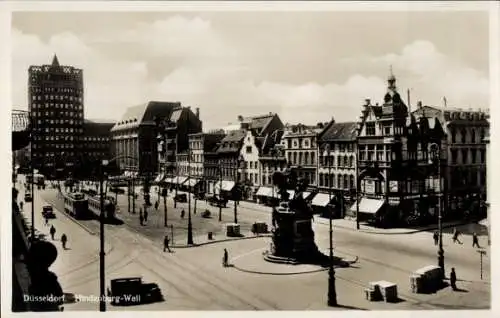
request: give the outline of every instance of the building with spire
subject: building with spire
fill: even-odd
[[[438,169],[430,161],[432,156],[431,145],[435,144],[442,150],[439,155],[443,164],[446,159],[445,145],[446,141],[444,132],[439,119],[431,119],[424,117],[418,119],[408,112],[408,108],[398,92],[396,85],[396,77],[391,73],[387,80],[388,86],[382,105],[376,104],[372,105],[370,100],[366,99],[357,129],[357,181],[358,189],[356,202],[350,209],[356,213],[359,220],[373,221],[383,226],[389,226],[403,223],[412,225],[435,221],[437,217],[438,200],[443,192],[443,169]]]
[[[84,133],[84,101],[83,70],[74,67],[61,65],[55,54],[50,65],[30,66],[28,70],[28,105],[31,118],[33,137],[33,143],[32,147],[34,168],[49,176],[66,175],[77,172],[84,156],[82,137]]]

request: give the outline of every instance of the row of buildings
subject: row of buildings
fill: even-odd
[[[364,215],[372,219],[425,219],[434,218],[439,203],[446,207],[442,211],[452,216],[479,210],[486,191],[486,140],[489,130],[488,114],[481,111],[454,109],[447,107],[425,106],[419,101],[413,111],[403,100],[396,89],[396,79],[391,73],[387,81],[387,90],[380,104],[365,100],[358,121],[338,123],[333,120],[315,125],[283,124],[278,114],[272,113],[249,117],[239,116],[236,123],[215,131],[203,132],[199,108],[193,109],[178,102],[162,102],[154,101],[128,108],[121,120],[115,123],[94,123],[83,120],[83,78],[81,70],[59,65],[55,56],[52,65],[30,67],[29,101],[34,123],[33,159],[36,166],[57,171],[65,166],[66,170],[93,172],[99,159],[116,157],[117,168],[125,177],[142,176],[154,181],[211,193],[223,190],[229,193],[237,185],[243,192],[245,199],[271,203],[278,193],[273,187],[272,177],[274,172],[292,168],[299,176],[307,179],[310,185],[308,195],[313,206],[322,212],[332,202],[339,208],[336,212],[339,217]],[[438,150],[440,160],[436,163],[433,150]]]

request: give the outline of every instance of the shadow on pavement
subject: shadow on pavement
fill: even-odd
[[[453,291],[457,292],[468,293],[469,291],[464,289],[458,288]]]
[[[334,307],[339,308],[345,309],[358,310],[363,310],[365,311],[369,309],[367,309],[353,306],[345,305],[338,304],[338,305]]]

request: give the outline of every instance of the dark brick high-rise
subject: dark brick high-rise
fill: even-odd
[[[32,119],[34,137],[33,146],[33,155],[34,167],[46,175],[66,175],[76,170],[82,157],[82,138],[84,131],[84,104],[83,71],[74,67],[60,65],[56,55],[54,55],[51,65],[29,66],[28,91],[28,99],[29,109]]]

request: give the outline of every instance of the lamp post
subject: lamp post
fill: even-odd
[[[441,269],[441,277],[443,278],[445,277],[444,256],[444,252],[442,238],[442,217],[441,200],[443,196],[441,176],[441,162],[440,147],[437,143],[432,143],[429,147],[431,151],[432,158],[430,163],[437,165],[438,182],[439,186],[438,207],[438,226],[439,236],[438,259],[438,265]]]
[[[99,186],[100,184],[100,214],[99,218],[100,222],[100,249],[99,253],[100,267],[100,276],[99,280],[100,290],[100,294],[99,307],[101,312],[106,312],[105,287],[105,251],[104,247],[105,237],[105,230],[104,223],[105,225],[104,202],[104,193],[103,189],[104,177],[104,171],[105,167],[109,165],[109,163],[121,158],[125,158],[134,160],[138,160],[136,158],[128,156],[117,156],[109,160],[104,160],[100,161]]]
[[[240,155],[237,160],[236,165],[236,182],[235,187],[236,185],[236,191],[234,191],[235,198],[234,199],[234,223],[236,224],[238,223],[237,212],[237,207],[239,199],[240,196],[242,191],[241,186],[239,181],[240,177],[239,169],[244,162],[245,162],[243,157],[244,156]]]
[[[219,172],[219,196],[218,200],[219,202],[222,198],[222,164],[219,160],[218,168]],[[220,201],[219,203],[219,222],[223,221],[222,220],[222,205]]]
[[[188,227],[187,244],[189,245],[193,245],[193,237],[192,228],[191,209],[191,194],[188,190]],[[188,160],[188,181],[190,177],[191,159],[191,150],[188,146],[187,152]]]
[[[355,168],[356,188],[356,229],[358,230],[360,229],[359,216],[359,194],[361,186],[360,187],[359,170],[359,146],[358,148],[356,144],[356,164]]]
[[[333,231],[332,212],[330,208],[329,215],[329,256],[330,262],[329,260],[328,281],[328,293],[327,298],[328,306],[337,306],[337,299],[335,281],[335,275],[333,253]],[[331,149],[329,144],[325,145],[325,150],[327,154],[328,164],[328,175],[329,197],[329,205],[331,200],[331,172],[330,153]]]

